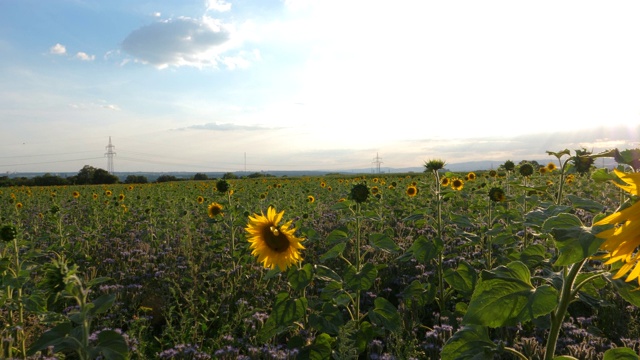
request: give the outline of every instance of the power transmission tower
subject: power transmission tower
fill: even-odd
[[[111,137],[109,135],[109,142],[107,146],[106,147],[107,152],[105,154],[107,157],[108,164],[107,165],[107,170],[109,174],[113,174],[114,170],[113,159],[113,157],[116,153],[112,150],[114,150],[115,146],[113,146],[111,141]]]
[[[378,153],[376,153],[376,157],[374,158],[372,163],[376,165],[376,173],[381,173],[380,165],[382,164],[381,158],[378,155]]]

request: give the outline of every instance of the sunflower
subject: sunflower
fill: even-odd
[[[451,181],[450,180],[448,177],[442,177],[440,181],[441,186],[446,187],[450,184]]]
[[[202,196],[198,196],[197,198],[197,202],[198,204],[202,204],[204,201],[204,197]]]
[[[24,205],[20,202],[17,202],[15,205],[16,209],[21,209],[23,206]]]
[[[380,191],[378,187],[376,186],[372,186],[370,190],[372,195],[377,195]]]
[[[277,266],[281,271],[285,270],[290,266],[302,260],[300,252],[304,247],[301,243],[303,239],[295,237],[295,228],[290,228],[292,222],[291,220],[278,227],[278,224],[282,219],[284,211],[277,213],[275,209],[270,206],[267,211],[267,215],[262,214],[260,215],[249,216],[249,223],[245,229],[249,235],[248,241],[252,250],[252,255],[256,256],[258,261],[262,263],[264,267],[273,269]]]
[[[308,195],[307,198],[307,202],[311,203],[315,202],[315,198],[311,195]]]
[[[357,184],[353,186],[350,192],[349,196],[350,198],[358,203],[362,203],[366,201],[370,193],[370,192],[369,188],[365,185],[367,184]]]
[[[540,167],[539,169],[539,173],[542,175],[546,174],[549,171],[547,167]]]
[[[464,184],[463,180],[459,179],[454,179],[451,183],[452,190],[453,189],[459,191],[463,189],[464,185]]]
[[[503,202],[506,200],[506,196],[504,191],[502,188],[498,187],[494,187],[492,188],[491,188],[488,194],[489,194],[490,201],[491,200],[495,202]]]
[[[74,191],[72,194],[72,195],[74,198],[78,198],[80,197],[80,193],[78,191]]]
[[[94,193],[93,193],[92,197],[94,198],[92,199],[97,199],[98,198],[98,194]]]
[[[495,178],[497,175],[497,171],[495,170],[491,170],[489,171],[489,175],[491,178]]]
[[[125,199],[125,195],[124,194],[120,194],[118,198],[120,200],[118,201],[123,201]]]
[[[600,258],[609,259],[605,262],[606,266],[622,260],[623,265],[614,276],[613,279],[617,279],[622,277],[630,271],[630,273],[627,277],[626,282],[636,279],[640,285],[640,252],[637,250],[640,245],[640,237],[639,233],[640,227],[640,201],[636,201],[633,205],[610,215],[593,224],[593,226],[610,225],[614,225],[614,227],[596,234],[598,238],[605,239],[604,243],[599,248],[609,252]],[[633,195],[640,196],[640,173],[627,174],[617,170],[613,171],[626,185],[615,183],[614,184]]]
[[[104,196],[110,197],[112,195],[112,191],[110,190],[106,190],[104,194],[106,195]]]
[[[547,170],[551,172],[557,169],[557,167],[554,162],[549,162],[546,166]]]
[[[470,181],[472,181],[476,180],[477,177],[475,173],[473,172],[469,172],[467,175],[467,179]]]
[[[519,171],[520,175],[524,176],[522,177],[527,177],[532,175],[534,171],[533,165],[532,165],[529,163],[524,163],[524,164],[520,166]]]
[[[413,197],[417,195],[418,191],[417,187],[413,185],[409,185],[406,190],[406,194],[410,197]]]
[[[222,211],[223,207],[221,204],[214,202],[209,205],[207,210],[208,212],[208,216],[211,218],[213,218],[217,216],[218,215],[222,216],[223,215]]]

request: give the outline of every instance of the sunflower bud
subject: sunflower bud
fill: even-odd
[[[534,170],[533,166],[529,163],[524,163],[526,164],[521,165],[519,169],[520,176],[521,175],[525,177],[531,176],[533,174]]]

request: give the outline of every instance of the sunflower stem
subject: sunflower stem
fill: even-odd
[[[356,273],[360,274],[361,268],[361,215],[361,204],[358,202],[356,202]],[[356,289],[355,309],[356,317],[358,324],[358,328],[360,321],[360,303],[361,291]]]
[[[587,259],[587,257],[581,261],[572,265],[570,269],[567,266],[563,267],[563,284],[560,295],[559,303],[556,309],[551,315],[551,325],[546,346],[544,360],[550,360],[554,358],[556,348],[560,330],[569,305],[574,298],[576,294],[574,285],[576,278]],[[582,281],[579,286],[583,285]]]

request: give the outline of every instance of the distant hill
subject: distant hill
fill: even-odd
[[[347,175],[362,174],[370,174],[375,172],[372,168],[361,168],[363,169],[341,170],[299,170],[265,171],[264,174],[279,177],[320,176],[324,176],[328,174],[343,174]],[[124,181],[128,175],[145,176],[149,182],[154,182],[160,175],[169,175],[174,176],[179,179],[191,179],[197,173],[205,173],[210,179],[221,178],[227,172],[169,172],[116,172],[115,175],[119,177],[120,181]],[[456,172],[482,171],[496,169],[505,162],[503,161],[494,161],[486,160],[484,161],[476,161],[446,164],[445,167],[448,171]],[[381,168],[381,173],[420,173],[424,172],[424,166],[418,167],[394,168]],[[617,164],[612,158],[603,158],[597,160],[595,165],[600,167],[614,168]],[[19,178],[21,177],[30,178],[43,175],[46,173],[31,172],[27,173],[5,173],[10,178]],[[77,176],[77,172],[63,172],[61,173],[49,173],[52,175],[63,177]],[[232,173],[238,177],[245,177],[258,172],[241,171]],[[536,160],[539,164],[545,165],[553,159],[545,159],[543,160]],[[517,164],[522,160],[511,160]]]

